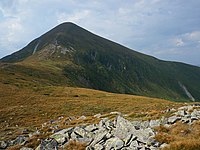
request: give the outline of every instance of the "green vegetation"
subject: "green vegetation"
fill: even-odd
[[[185,86],[195,99],[196,101],[200,101],[200,68],[182,63],[162,61],[150,56],[136,52],[118,44],[95,35],[82,28],[70,23],[65,23],[56,27],[40,37],[33,41],[21,50],[13,54],[2,59],[1,62],[12,62],[12,64],[1,70],[5,72],[8,71],[14,73],[16,71],[25,76],[36,78],[39,80],[44,81],[44,84],[59,85],[64,85],[88,88],[100,90],[117,93],[133,94],[161,98],[176,101],[192,101],[186,94],[180,84]],[[32,55],[35,48],[38,43],[39,43],[36,53]],[[8,79],[5,83],[10,83]]]

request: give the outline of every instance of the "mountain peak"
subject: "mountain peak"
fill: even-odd
[[[136,52],[116,43],[96,35],[70,22],[65,22],[53,28],[53,29],[34,40],[21,50],[1,59],[1,61],[8,62],[18,62],[23,61],[23,64],[28,65],[34,63],[37,68],[40,68],[39,65],[44,64],[41,66],[52,66],[48,68],[59,68],[59,72],[58,76],[66,76],[71,85],[108,91],[110,92],[125,93],[150,96],[168,99],[174,99],[176,100],[181,99],[195,101],[200,98],[200,68],[184,64],[179,63],[162,61],[150,56]],[[58,73],[53,70],[53,74]],[[61,79],[57,82],[60,83]]]

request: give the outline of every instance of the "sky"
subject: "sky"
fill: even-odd
[[[72,22],[96,34],[121,44],[134,50],[165,60],[178,61],[200,66],[200,0],[104,0],[24,0],[0,0],[0,58],[19,50],[25,46],[34,39],[40,36],[57,25],[64,22]]]

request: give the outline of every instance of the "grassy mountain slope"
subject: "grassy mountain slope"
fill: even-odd
[[[51,84],[75,86],[95,89],[118,93],[123,93],[141,95],[169,99],[179,101],[190,101],[194,98],[196,101],[200,100],[200,68],[182,63],[162,61],[153,57],[136,52],[118,44],[93,34],[86,30],[72,23],[65,23],[56,27],[33,41],[21,50],[1,59],[2,62],[13,63],[2,69],[5,71],[15,70],[21,74],[41,80],[45,80],[46,83]],[[187,96],[187,90],[192,96]]]

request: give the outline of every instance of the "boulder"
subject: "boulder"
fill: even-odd
[[[58,143],[55,139],[51,138],[47,138],[49,139],[42,140],[40,145],[35,149],[37,150],[58,150]]]
[[[89,144],[93,146],[97,144],[101,141],[101,142],[105,142],[106,141],[108,137],[107,136],[108,132],[105,130],[100,130],[100,131],[96,133],[94,137],[92,142]]]
[[[28,138],[24,136],[18,136],[16,139],[10,142],[10,146],[13,145],[22,144],[26,141],[27,141]]]
[[[124,146],[128,146],[132,143],[131,142],[137,139],[137,137],[132,134],[129,134],[124,140],[123,138],[124,144]]]
[[[115,150],[121,149],[123,147],[124,143],[122,140],[116,137],[115,137],[108,139],[105,144],[105,149],[108,150],[114,149]]]
[[[154,127],[160,126],[161,123],[160,120],[150,120],[149,126],[153,128]]]
[[[0,149],[6,149],[8,145],[8,143],[4,141],[0,141]]]
[[[97,144],[92,147],[96,150],[104,150],[105,149],[103,145],[99,144]]]
[[[131,122],[130,122],[122,117],[120,116],[118,116],[115,121],[115,126],[117,127],[113,129],[113,135],[121,139],[125,139],[130,133],[130,132],[132,129],[133,128],[135,129]]]
[[[57,132],[50,136],[50,137],[55,139],[59,144],[63,144],[67,142],[69,140],[69,136],[68,131],[69,133],[72,132],[73,128],[67,128],[69,129],[65,129],[58,131],[60,132]]]
[[[150,124],[149,121],[144,121],[140,123],[140,128],[144,128],[142,129],[147,128],[148,128]]]
[[[150,137],[154,137],[155,135],[154,131],[152,130],[154,129],[148,128],[144,129],[138,130],[132,130],[132,134],[137,137],[137,141],[142,142],[140,143],[145,143],[149,142]]]
[[[139,145],[137,141],[135,140],[136,141],[132,141],[130,144],[129,148],[134,150],[134,149],[138,150],[137,149]]]
[[[168,118],[168,123],[170,124],[174,124],[176,121],[181,120],[181,117],[173,116]]]
[[[84,115],[80,117],[76,120],[82,120],[86,119],[86,116],[85,117]]]
[[[95,131],[97,131],[99,129],[97,125],[93,124],[91,125],[89,125],[85,127],[85,129],[86,131],[95,133]]]
[[[133,121],[131,122],[132,124],[135,128],[136,129],[140,129],[142,122],[143,121]]]
[[[184,117],[187,113],[185,110],[180,110],[174,113],[175,115]]]

